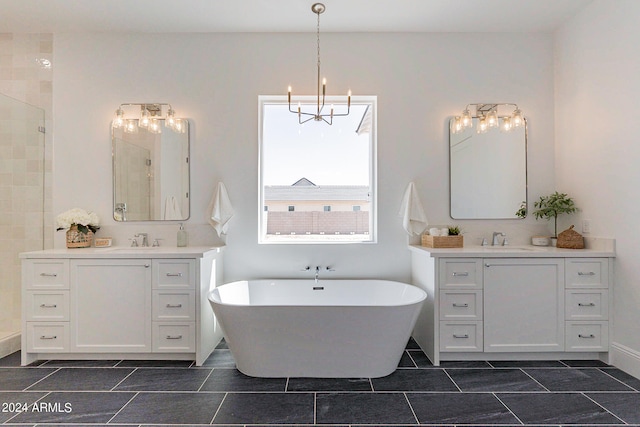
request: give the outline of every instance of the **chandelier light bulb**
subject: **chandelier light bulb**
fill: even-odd
[[[148,131],[155,134],[160,134],[161,132],[161,128],[158,119],[153,118],[155,119],[150,119],[148,126]]]
[[[512,123],[513,127],[517,127],[524,126],[524,118],[520,109],[516,108],[513,113],[512,116]]]
[[[473,122],[471,114],[468,108],[466,108],[463,112],[463,113],[461,117],[461,123],[464,128],[468,128],[473,126]]]
[[[493,109],[488,113],[487,118],[487,124],[489,128],[498,127],[499,125],[499,121],[497,111],[497,109]]]
[[[135,119],[127,119],[125,123],[124,128],[124,132],[127,133],[131,134],[138,133],[138,124],[137,124]]]
[[[488,122],[487,118],[485,116],[481,116],[478,120],[477,131],[478,134],[486,133],[489,129]]]
[[[151,120],[150,117],[149,111],[145,108],[143,108],[141,112],[140,118],[139,121],[139,127],[146,128],[149,126]]]
[[[511,117],[504,117],[502,120],[502,124],[500,128],[502,132],[509,132],[513,130],[513,127]]]
[[[175,111],[171,108],[169,108],[167,112],[166,118],[165,121],[165,127],[172,129],[175,127],[176,118],[175,117]]]

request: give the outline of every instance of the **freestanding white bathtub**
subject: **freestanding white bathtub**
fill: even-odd
[[[250,377],[316,377],[371,378],[389,375],[396,370],[427,294],[420,288],[403,283],[379,280],[321,280],[317,283],[312,280],[264,280],[240,281],[222,285],[209,293],[209,300],[239,370]]]

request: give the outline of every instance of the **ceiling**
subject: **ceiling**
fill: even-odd
[[[311,10],[312,0],[35,0],[0,0],[0,33],[60,33],[109,32],[132,33],[261,32],[316,32],[316,16]],[[327,11],[321,15],[321,32],[550,32],[584,8],[592,0],[323,0]]]

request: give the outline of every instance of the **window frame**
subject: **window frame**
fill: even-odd
[[[289,241],[273,239],[265,240],[268,210],[262,207],[266,206],[263,181],[263,151],[263,122],[265,105],[279,104],[288,105],[287,96],[258,95],[258,204],[262,208],[258,209],[258,244],[322,244],[377,244],[378,233],[377,220],[378,216],[377,177],[377,96],[351,96],[351,105],[371,105],[371,119],[369,145],[369,191],[370,195],[369,230],[365,235],[369,239],[353,241],[308,240],[298,239]],[[297,96],[294,103],[310,104],[315,105],[316,96]],[[337,97],[327,96],[324,104],[345,105],[345,97]],[[331,236],[331,234],[320,233],[319,235]],[[292,119],[297,120],[293,112]]]

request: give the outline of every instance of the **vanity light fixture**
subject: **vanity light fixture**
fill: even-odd
[[[473,118],[476,117],[478,121],[476,129],[476,133],[485,133],[494,128],[498,128],[503,132],[509,132],[517,127],[524,126],[525,120],[522,112],[516,104],[510,103],[477,103],[473,104],[468,104],[463,111],[461,116],[456,116],[451,122],[451,131],[453,134],[460,133],[473,126]],[[499,110],[501,107],[508,108],[511,112],[508,114],[499,115]],[[475,107],[475,116],[470,113],[470,107]]]
[[[329,112],[323,112],[325,106],[326,84],[326,78],[322,78],[322,84],[321,86],[320,73],[320,16],[326,9],[325,5],[321,3],[315,3],[311,6],[311,10],[317,15],[317,100],[315,112],[308,112],[302,111],[301,103],[298,104],[296,109],[292,109],[291,105],[292,89],[290,85],[288,88],[288,99],[289,111],[298,115],[299,123],[302,124],[310,120],[323,121],[331,125],[334,117],[341,116],[346,116],[350,113],[351,91],[348,91],[347,100],[347,112],[336,113],[332,104]],[[311,116],[303,120],[302,116]]]
[[[186,127],[183,120],[175,117],[175,112],[169,103],[126,103],[120,105],[115,114],[112,124],[113,129],[122,128],[125,133],[137,133],[139,128],[143,128],[152,133],[158,134],[162,132],[162,127],[159,120],[165,118],[165,123],[164,127],[168,128],[177,133],[186,133]],[[133,112],[131,106],[140,106],[139,113]],[[167,111],[163,118],[163,109]]]

